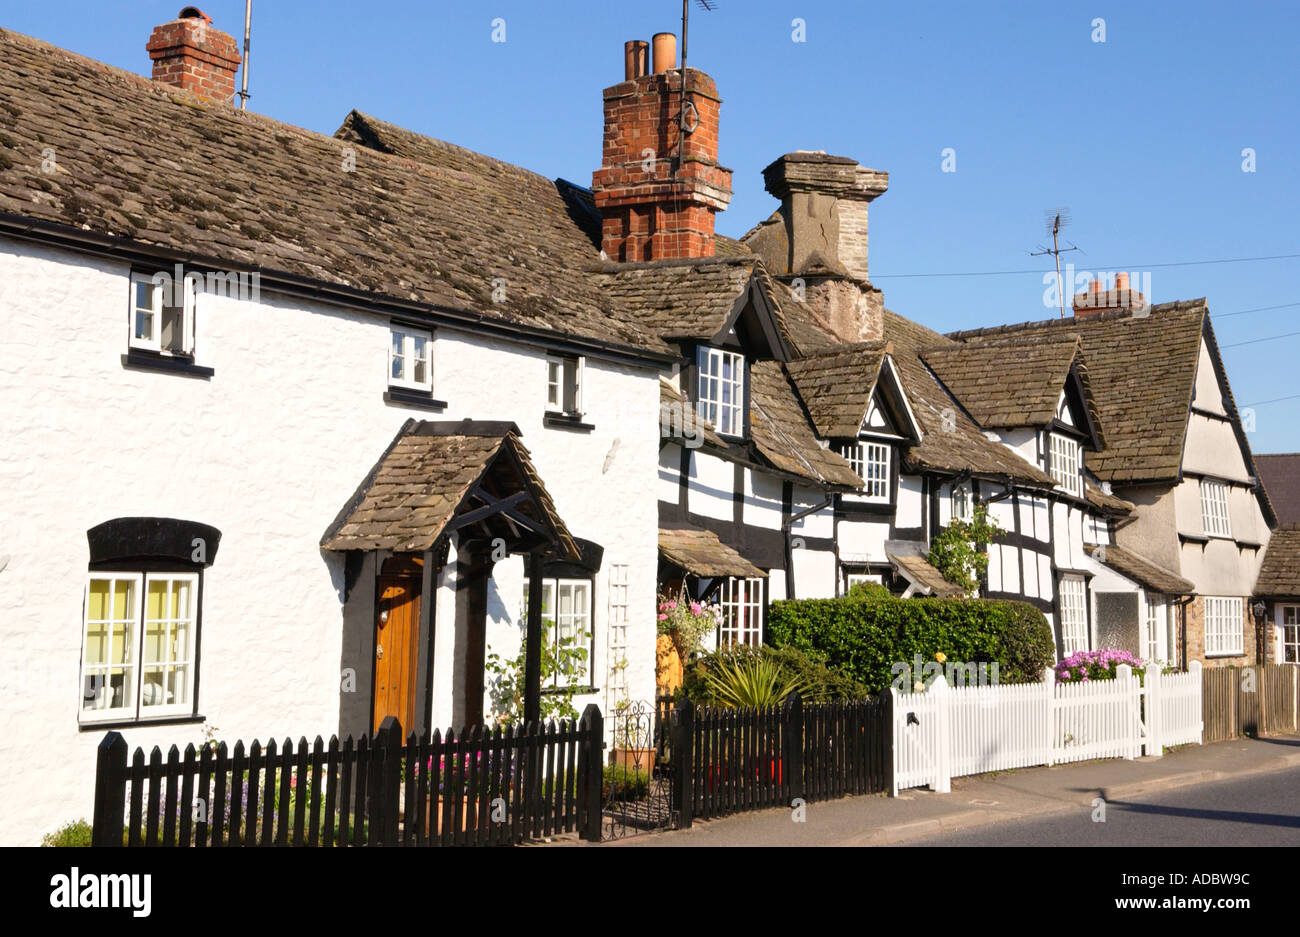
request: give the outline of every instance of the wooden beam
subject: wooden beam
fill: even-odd
[[[485,519],[502,512],[530,498],[530,494],[526,492],[518,492],[506,498],[498,500],[480,492],[476,491],[471,493],[472,497],[477,497],[488,502],[484,506],[456,515],[447,528],[448,532],[453,531]]]
[[[543,639],[542,617],[543,579],[543,551],[538,549],[528,554],[528,566],[529,588],[526,641],[524,723],[539,723],[541,718],[540,709],[541,683],[541,643]]]

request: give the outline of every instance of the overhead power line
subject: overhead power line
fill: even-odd
[[[1296,394],[1263,401],[1256,402],[1240,405],[1244,408],[1250,408],[1262,406],[1268,404],[1290,400],[1300,399],[1300,394]]]
[[[1300,253],[1264,256],[1146,264],[1113,265],[1105,264],[1091,265],[1100,270],[1143,270],[1163,268],[1283,260],[1300,258]],[[875,275],[871,279],[902,278],[928,278],[998,276],[1050,273],[1052,271],[1034,268],[1014,270],[889,274]]]
[[[1251,340],[1233,343],[1220,346],[1221,349],[1225,349],[1237,347],[1276,340],[1288,337],[1292,337],[1300,335],[1300,331],[1296,331],[1272,336],[1268,336]]]

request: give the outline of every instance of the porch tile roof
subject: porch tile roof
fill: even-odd
[[[1256,595],[1300,597],[1300,523],[1282,524],[1273,531],[1263,560],[1254,591]]]
[[[711,531],[695,528],[682,528],[666,529],[660,528],[658,535],[659,552],[666,558],[693,575],[708,577],[732,576],[737,577],[762,577],[765,573],[740,555],[736,550],[724,543]]]
[[[921,554],[902,554],[886,550],[886,556],[902,575],[911,582],[919,585],[938,597],[960,597],[965,594],[961,588],[945,579],[939,571]]]
[[[579,555],[575,544],[537,474],[513,424],[461,422],[432,422],[408,420],[321,542],[326,550],[389,550],[415,553],[430,549],[467,500],[476,485],[485,481],[499,498],[512,494],[511,487],[528,492],[532,496],[512,510],[553,530],[559,539],[561,552],[576,560]],[[523,474],[521,480],[499,455],[509,453]]]
[[[1096,546],[1086,545],[1085,550],[1096,559],[1128,578],[1147,588],[1170,595],[1188,595],[1196,592],[1194,584],[1172,571],[1125,548],[1115,545]]]

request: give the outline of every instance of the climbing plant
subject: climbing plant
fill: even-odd
[[[981,550],[1003,531],[996,521],[989,519],[987,505],[977,505],[970,520],[956,520],[932,539],[928,560],[948,581],[962,588],[968,596],[974,594],[981,578],[987,570],[989,555]]]

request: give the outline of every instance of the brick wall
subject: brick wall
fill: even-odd
[[[1243,630],[1243,654],[1238,656],[1223,656],[1207,657],[1205,651],[1205,629],[1204,596],[1196,596],[1186,607],[1186,627],[1187,661],[1200,660],[1205,667],[1251,665],[1256,663],[1257,631],[1250,608],[1252,597],[1243,597],[1243,613],[1241,625]],[[1266,650],[1266,657],[1271,660],[1273,649],[1269,646]]]
[[[235,92],[235,77],[242,59],[233,37],[210,26],[206,19],[188,17],[160,25],[154,29],[146,48],[153,63],[152,78],[222,103],[229,103]]]

